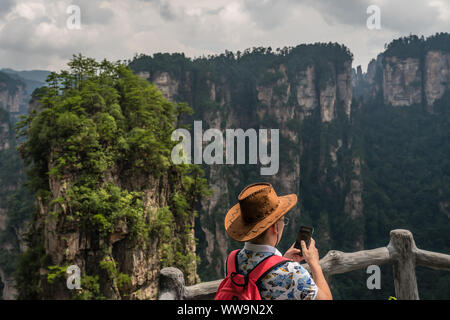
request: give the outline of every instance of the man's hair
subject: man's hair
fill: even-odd
[[[255,238],[249,241],[256,244],[262,241],[265,237],[268,230],[267,228],[266,230]]]
[[[281,217],[277,220],[271,225],[263,232],[255,238],[249,241],[256,244],[257,244],[265,239],[267,233],[270,228],[271,227],[276,224],[280,221],[282,217]]]

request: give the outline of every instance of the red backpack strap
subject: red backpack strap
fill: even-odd
[[[232,251],[227,258],[226,267],[226,272],[227,276],[234,272],[237,272],[238,268],[237,254],[240,252],[240,248],[236,250]]]
[[[249,275],[250,279],[256,283],[262,279],[265,276],[273,269],[278,266],[281,265],[290,260],[281,256],[276,255],[272,255],[265,258],[256,266],[250,271]]]

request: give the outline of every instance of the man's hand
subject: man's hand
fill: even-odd
[[[315,241],[312,237],[310,244],[308,249],[306,246],[305,241],[302,240],[301,243],[303,257],[308,264],[312,267],[312,266],[319,265],[319,254],[318,250],[315,246]]]
[[[300,262],[304,260],[304,257],[303,257],[299,255],[300,251],[299,249],[294,248],[295,243],[295,241],[289,249],[288,249],[284,255],[284,257],[289,259],[293,261]]]
[[[319,254],[317,249],[315,246],[315,241],[312,237],[311,240],[310,245],[307,249],[305,242],[301,241],[302,252],[303,256],[310,267],[313,278],[318,288],[318,291],[315,299],[320,300],[332,300],[332,295],[319,263]]]

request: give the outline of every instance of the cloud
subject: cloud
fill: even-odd
[[[161,17],[162,17],[167,20],[175,20],[175,19],[177,16],[175,12],[173,10],[168,2],[165,2],[160,5],[160,11]]]
[[[344,24],[354,26],[358,26],[365,25],[368,17],[367,8],[372,5],[376,5],[380,8],[382,27],[391,31],[404,34],[415,33],[419,34],[426,33],[430,30],[435,28],[438,21],[444,10],[446,5],[441,1],[407,0],[398,0],[394,1],[380,0],[348,0],[344,1],[326,0],[316,1],[318,0],[299,0],[302,2],[317,9],[331,24]]]
[[[8,13],[14,7],[15,1],[13,0],[2,0],[0,3],[0,16],[2,16]]]
[[[81,13],[81,18],[83,23],[88,25],[97,24],[105,24],[110,23],[112,19],[114,14],[112,10],[103,5],[109,1],[103,1],[81,0],[77,0],[72,3],[75,5],[79,5]]]
[[[98,1],[82,0],[7,0],[0,2],[0,67],[12,67],[18,69],[38,68],[55,70],[64,67],[73,54],[79,53],[99,59],[121,60],[131,58],[135,53],[182,52],[191,57],[224,52],[226,50],[239,51],[256,46],[270,46],[274,48],[316,42],[336,42],[344,44],[354,53],[355,65],[362,64],[364,68],[370,60],[383,50],[384,44],[395,38],[413,33],[426,36],[450,29],[450,7],[446,0],[395,0],[349,0],[345,1],[325,0],[189,0],[102,0]],[[381,12],[381,30],[367,30],[367,7],[372,4],[379,5]],[[68,30],[66,23],[68,18],[67,7],[72,4],[79,5],[81,12],[81,30]]]
[[[361,25],[365,25],[367,17],[366,10],[369,5],[373,4],[373,1],[363,0],[348,0],[344,1],[326,0],[319,1],[309,0],[300,0],[304,3],[317,9],[321,15],[323,15],[329,23],[334,24]]]
[[[382,23],[383,27],[405,34],[414,33],[418,34],[429,31],[435,27],[439,16],[439,9],[430,5],[429,1],[417,0],[410,0],[408,1],[390,1],[380,6]]]
[[[68,17],[67,8],[72,2],[66,1],[18,1],[6,17],[6,21],[0,27],[0,60],[6,65],[17,69],[38,68],[59,68],[66,64],[68,60],[74,54],[87,51],[97,43],[101,43],[101,37],[108,33],[99,34],[100,28],[88,28],[89,25],[101,23],[106,24],[110,18],[104,9],[99,8],[98,15],[91,15],[93,19],[89,19],[88,11],[95,11],[96,7],[82,1],[79,2],[81,10],[82,26],[85,30],[68,30],[66,23]]]
[[[294,1],[288,0],[243,0],[244,8],[249,14],[253,21],[260,27],[264,29],[272,29],[283,24],[285,20],[290,18],[292,14],[292,7],[298,7],[298,3]]]

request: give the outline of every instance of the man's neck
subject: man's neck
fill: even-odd
[[[282,255],[276,248],[269,244],[263,244],[259,243],[257,244],[249,242],[246,242],[244,248],[245,249],[252,251],[261,252],[269,252],[278,255]]]

